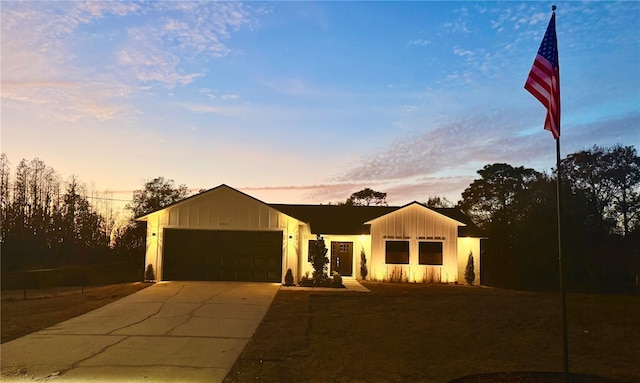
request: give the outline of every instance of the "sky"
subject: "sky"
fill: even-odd
[[[497,162],[549,172],[555,167],[555,142],[550,132],[543,130],[545,110],[523,87],[552,13],[547,2],[394,2],[222,2],[156,1],[134,2],[98,1],[1,1],[1,148],[14,167],[22,159],[39,158],[64,177],[74,175],[97,191],[108,190],[113,198],[126,200],[147,181],[160,176],[197,191],[227,184],[266,202],[315,204],[343,201],[352,193],[367,187],[387,193],[387,202],[396,206],[440,195],[456,203],[483,166]],[[558,2],[556,12],[562,100],[561,157],[595,146],[632,145],[640,149],[640,2]]]

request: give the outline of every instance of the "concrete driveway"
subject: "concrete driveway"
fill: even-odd
[[[222,381],[254,332],[267,311],[280,285],[271,283],[219,282],[161,282],[101,308],[38,332],[1,345],[2,381],[38,380],[64,382],[218,382]]]

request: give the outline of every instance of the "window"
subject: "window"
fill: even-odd
[[[390,264],[409,264],[409,241],[386,241],[385,246],[385,263]]]
[[[443,242],[419,242],[419,265],[443,265]]]

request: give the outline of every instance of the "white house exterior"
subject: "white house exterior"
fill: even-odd
[[[416,202],[400,207],[378,207],[267,204],[226,185],[222,185],[146,215],[137,219],[147,223],[145,266],[153,265],[157,280],[239,280],[283,282],[287,269],[291,269],[295,280],[299,281],[305,273],[312,274],[313,270],[308,257],[309,243],[321,235],[327,248],[330,261],[329,273],[336,271],[345,276],[361,278],[361,258],[364,253],[368,272],[367,279],[386,281],[421,282],[462,282],[469,254],[474,256],[476,284],[480,283],[480,236],[477,229],[466,216],[456,209],[432,209]]]

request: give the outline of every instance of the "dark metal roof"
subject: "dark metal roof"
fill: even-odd
[[[298,205],[276,204],[269,204],[269,206],[303,222],[310,224],[313,234],[343,234],[347,235],[362,234],[369,234],[369,225],[364,225],[365,222],[392,212],[398,209],[398,207],[378,206],[357,206],[335,205]]]
[[[158,211],[183,203],[188,200],[222,188],[227,188],[288,215],[310,225],[313,234],[331,234],[354,235],[370,233],[370,226],[365,223],[415,203],[466,225],[458,227],[458,236],[463,237],[485,237],[480,229],[461,210],[454,208],[431,208],[416,201],[403,206],[358,206],[336,205],[308,205],[286,204],[268,204],[227,185],[223,184],[206,191],[189,197],[135,219],[143,222],[150,215]]]
[[[317,234],[341,234],[346,235],[369,234],[370,228],[367,222],[395,211],[405,206],[358,206],[336,205],[300,205],[278,204],[267,204],[271,207],[303,222],[310,224],[312,233]],[[467,225],[458,227],[459,237],[483,237],[480,230],[461,210],[454,208],[428,208],[438,213]]]

